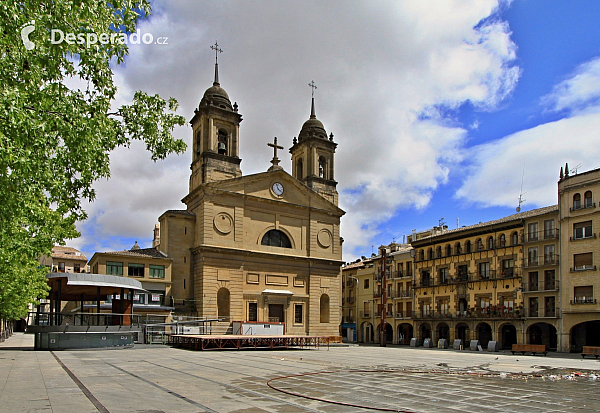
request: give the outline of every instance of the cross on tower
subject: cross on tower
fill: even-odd
[[[274,137],[274,141],[273,143],[269,143],[267,144],[268,146],[273,148],[274,150],[274,154],[273,158],[271,162],[274,165],[268,169],[270,171],[274,169],[281,169],[283,168],[278,165],[279,164],[279,160],[277,156],[277,150],[279,149],[283,150],[284,148],[283,147],[278,145],[277,142],[277,137]]]
[[[312,96],[314,99],[314,92],[316,88],[317,90],[317,87],[315,83],[311,79],[311,83],[307,84],[312,88]]]
[[[218,53],[222,53],[223,51],[224,50],[220,49],[218,44],[216,40],[215,44],[210,46],[211,49],[215,51],[215,58],[217,64],[218,62]]]

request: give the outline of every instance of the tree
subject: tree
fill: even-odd
[[[124,62],[128,49],[122,35],[135,32],[138,20],[149,16],[151,9],[147,0],[91,0],[65,1],[24,0],[0,3],[0,318],[15,319],[26,315],[28,303],[47,294],[46,270],[37,267],[40,254],[50,254],[52,247],[78,235],[74,223],[87,218],[80,201],[94,199],[93,183],[98,179],[110,177],[109,152],[119,146],[128,146],[132,140],[143,140],[153,160],[163,159],[170,153],[183,153],[187,145],[171,135],[174,126],[185,124],[185,118],[175,114],[178,102],[171,98],[167,100],[138,91],[130,104],[113,109],[117,89],[114,85],[112,67]],[[72,90],[65,83],[71,77],[86,86]],[[63,42],[58,41],[57,29],[64,33]]]

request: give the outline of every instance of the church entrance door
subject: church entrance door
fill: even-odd
[[[269,304],[269,322],[284,322],[284,308],[283,304]]]

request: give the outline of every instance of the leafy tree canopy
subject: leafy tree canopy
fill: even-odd
[[[176,125],[183,125],[186,119],[176,114],[177,102],[171,98],[167,100],[138,91],[130,104],[116,108],[114,102],[117,90],[114,83],[112,68],[122,63],[128,52],[127,44],[117,41],[123,37],[112,36],[113,42],[51,42],[52,29],[84,38],[117,33],[133,33],[140,18],[148,17],[151,10],[148,0],[85,0],[73,1],[24,0],[0,2],[0,318],[15,319],[26,315],[28,304],[47,293],[46,269],[37,268],[40,254],[50,255],[52,246],[78,236],[74,222],[87,218],[80,201],[94,199],[93,183],[98,179],[110,177],[109,152],[119,146],[127,146],[133,140],[143,140],[153,160],[162,159],[172,152],[181,153],[185,151],[185,142],[173,138],[171,132]],[[67,87],[64,81],[73,77],[85,86],[76,90]]]

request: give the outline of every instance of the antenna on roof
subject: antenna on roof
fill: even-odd
[[[577,175],[578,171],[578,170],[582,165],[581,163],[579,164],[570,170],[570,173],[576,175]]]
[[[439,227],[443,227],[441,226],[445,225],[444,218],[445,220],[445,216],[439,219]]]
[[[516,212],[520,212],[521,210],[521,205],[527,200],[523,199],[524,192],[523,194],[524,171],[524,167],[523,166],[522,180],[521,184],[520,193],[518,200],[518,207],[516,208]]]

